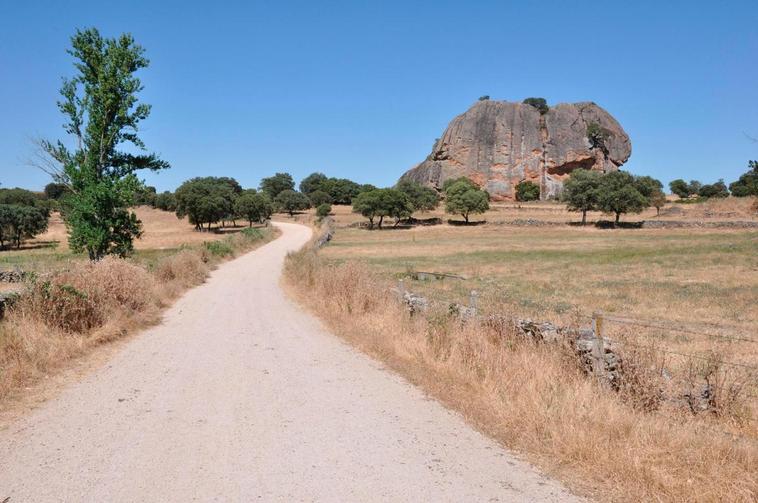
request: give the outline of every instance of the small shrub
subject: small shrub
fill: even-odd
[[[207,267],[203,261],[201,255],[191,250],[183,250],[160,261],[156,267],[154,273],[159,282],[163,284],[176,281],[185,286],[190,286],[201,283],[206,277],[208,272]]]
[[[96,301],[84,292],[69,284],[46,281],[35,283],[20,307],[33,317],[41,319],[48,326],[62,329],[67,332],[73,332],[80,333],[102,324],[103,320]]]
[[[232,255],[234,250],[230,243],[227,241],[212,241],[210,242],[205,242],[204,247],[212,256],[221,257]]]
[[[543,98],[531,97],[524,100],[523,103],[537,108],[541,115],[543,115],[549,111],[549,107],[546,100]]]
[[[488,101],[490,98],[490,96],[488,95],[483,95],[478,98],[478,101]]]
[[[70,332],[81,333],[103,325],[115,311],[125,311],[140,312],[147,308],[154,300],[154,281],[150,274],[143,268],[119,258],[109,256],[97,262],[90,262],[78,264],[70,270],[57,273],[45,281],[35,281],[30,285],[29,292],[20,303],[20,308],[24,313],[40,320],[49,326]]]
[[[330,214],[332,210],[331,205],[324,203],[325,204],[321,204],[317,207],[316,212],[317,217],[321,218],[325,218],[326,217]]]
[[[253,241],[258,240],[263,238],[263,234],[260,229],[248,227],[241,231],[240,235],[244,237],[245,239]]]
[[[592,148],[598,148],[605,151],[607,149],[605,144],[607,136],[607,131],[600,126],[597,122],[591,122],[587,124],[586,135],[589,141]]]
[[[540,187],[533,182],[525,180],[519,183],[516,187],[516,200],[522,202],[539,200],[540,196]]]

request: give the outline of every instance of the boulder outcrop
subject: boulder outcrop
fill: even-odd
[[[541,199],[555,198],[560,192],[563,180],[575,169],[580,168],[608,171],[617,170],[631,155],[630,139],[618,122],[604,109],[592,102],[554,105],[543,114],[533,106],[524,103],[484,100],[476,103],[469,110],[453,119],[442,136],[435,143],[431,153],[424,161],[403,175],[402,179],[409,179],[440,189],[446,179],[467,176],[490,193],[493,200],[511,200],[515,198],[515,186],[522,181],[532,181],[540,186]]]

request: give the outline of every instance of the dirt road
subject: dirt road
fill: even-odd
[[[277,240],[218,268],[207,283],[189,292],[166,313],[164,322],[133,339],[107,364],[0,433],[0,503],[10,496],[9,503],[59,501],[117,502],[156,501],[573,501],[569,493],[466,425],[460,417],[427,398],[421,392],[326,332],[317,321],[286,298],[278,285],[284,255],[307,241],[311,230],[295,224],[280,224],[284,234]]]

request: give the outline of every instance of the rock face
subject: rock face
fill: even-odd
[[[536,107],[521,103],[485,100],[477,102],[466,112],[453,119],[427,159],[403,175],[402,179],[408,179],[440,189],[446,179],[467,176],[490,193],[493,200],[511,200],[515,198],[515,186],[525,180],[539,184],[541,191],[541,199],[555,198],[560,192],[563,181],[572,170],[579,168],[613,171],[627,161],[631,153],[630,139],[618,122],[607,112],[596,104],[589,102],[555,105],[542,115]],[[589,131],[595,131],[594,142],[589,139]]]

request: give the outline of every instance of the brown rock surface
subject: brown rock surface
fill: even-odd
[[[401,177],[440,189],[446,179],[468,176],[491,194],[493,200],[509,200],[515,198],[515,187],[520,181],[529,180],[540,185],[542,199],[556,197],[562,188],[562,182],[574,168],[582,168],[609,171],[618,169],[631,155],[631,144],[628,136],[618,122],[602,108],[591,102],[554,105],[544,116],[534,107],[521,103],[485,100],[477,102],[469,110],[453,119],[426,159]],[[588,125],[596,123],[603,136],[602,144],[593,145],[588,137]]]

